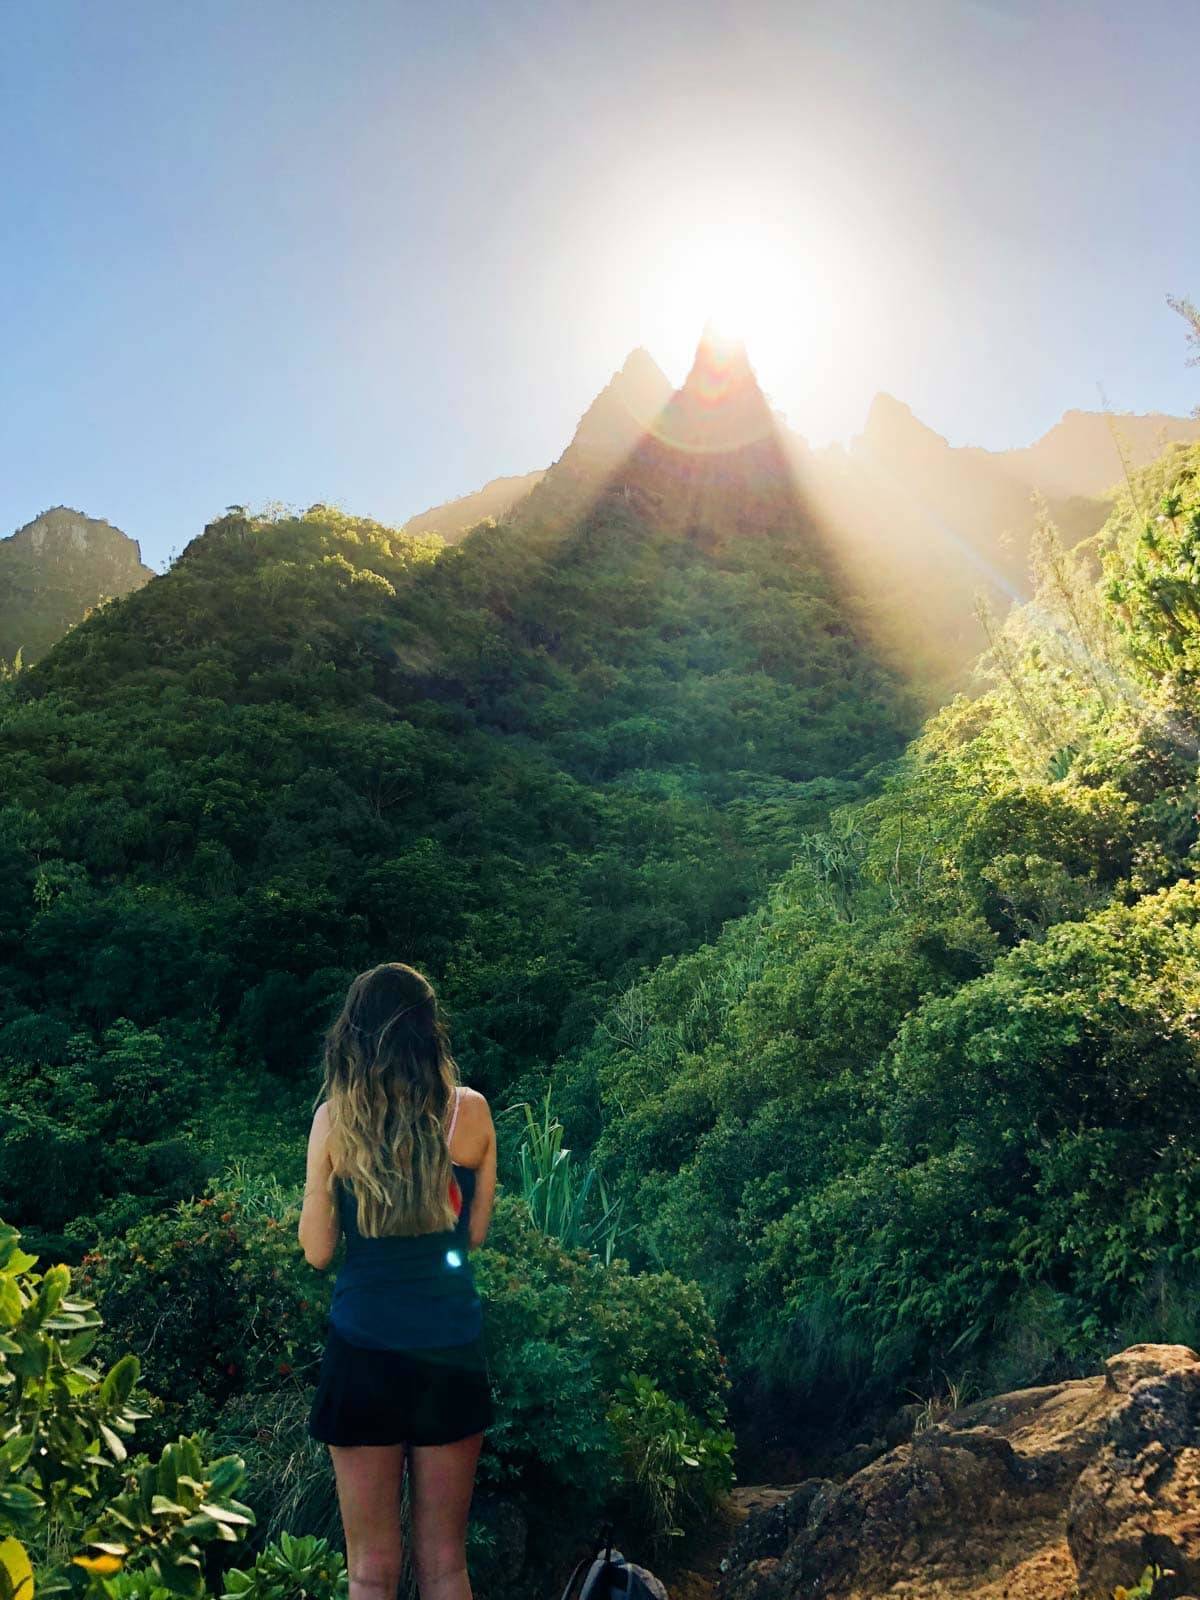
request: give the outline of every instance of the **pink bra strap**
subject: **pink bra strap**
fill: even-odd
[[[461,1087],[456,1087],[454,1108],[446,1137],[448,1146],[453,1138],[454,1131],[461,1102]]]

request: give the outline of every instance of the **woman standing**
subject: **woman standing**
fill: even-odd
[[[467,1520],[482,1436],[493,1417],[479,1303],[468,1253],[483,1242],[491,1218],[496,1182],[496,1143],[489,1107],[482,1094],[460,1086],[431,984],[411,967],[389,962],[356,977],[326,1041],[324,1097],[313,1118],[299,1236],[307,1261],[323,1270],[344,1234],[347,1252],[337,1278],[309,1432],[330,1447],[345,1535],[352,1600],[393,1600],[401,1572],[400,1490],[406,1466],[410,1476],[414,1568],[422,1600],[471,1600],[465,1550]]]

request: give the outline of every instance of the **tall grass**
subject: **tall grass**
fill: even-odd
[[[583,1248],[611,1265],[621,1233],[622,1202],[612,1200],[597,1169],[576,1159],[564,1142],[564,1128],[551,1112],[549,1088],[537,1116],[527,1102],[509,1109],[523,1114],[525,1124],[517,1154],[517,1169],[520,1193],[539,1228],[569,1248]]]

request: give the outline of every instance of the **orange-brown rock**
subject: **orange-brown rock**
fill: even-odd
[[[720,1586],[721,1600],[930,1600],[969,1595],[975,1600],[1109,1600],[1116,1584],[1134,1585],[1147,1563],[1172,1571],[1155,1590],[1156,1598],[1200,1593],[1200,1357],[1187,1347],[1142,1345],[1111,1358],[1104,1375],[1028,1389],[982,1401],[951,1414],[842,1481],[808,1481],[787,1500],[752,1515],[733,1545]]]

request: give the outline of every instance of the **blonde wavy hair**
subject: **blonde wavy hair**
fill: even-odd
[[[445,1125],[459,1078],[432,986],[421,973],[401,963],[385,963],[359,975],[350,986],[342,1011],[327,1034],[324,1055],[324,1096],[331,1112],[329,1148],[334,1182],[345,1182],[356,1196],[358,1231],[368,1237],[423,1234],[454,1228],[457,1218],[451,1199],[454,1181]]]

